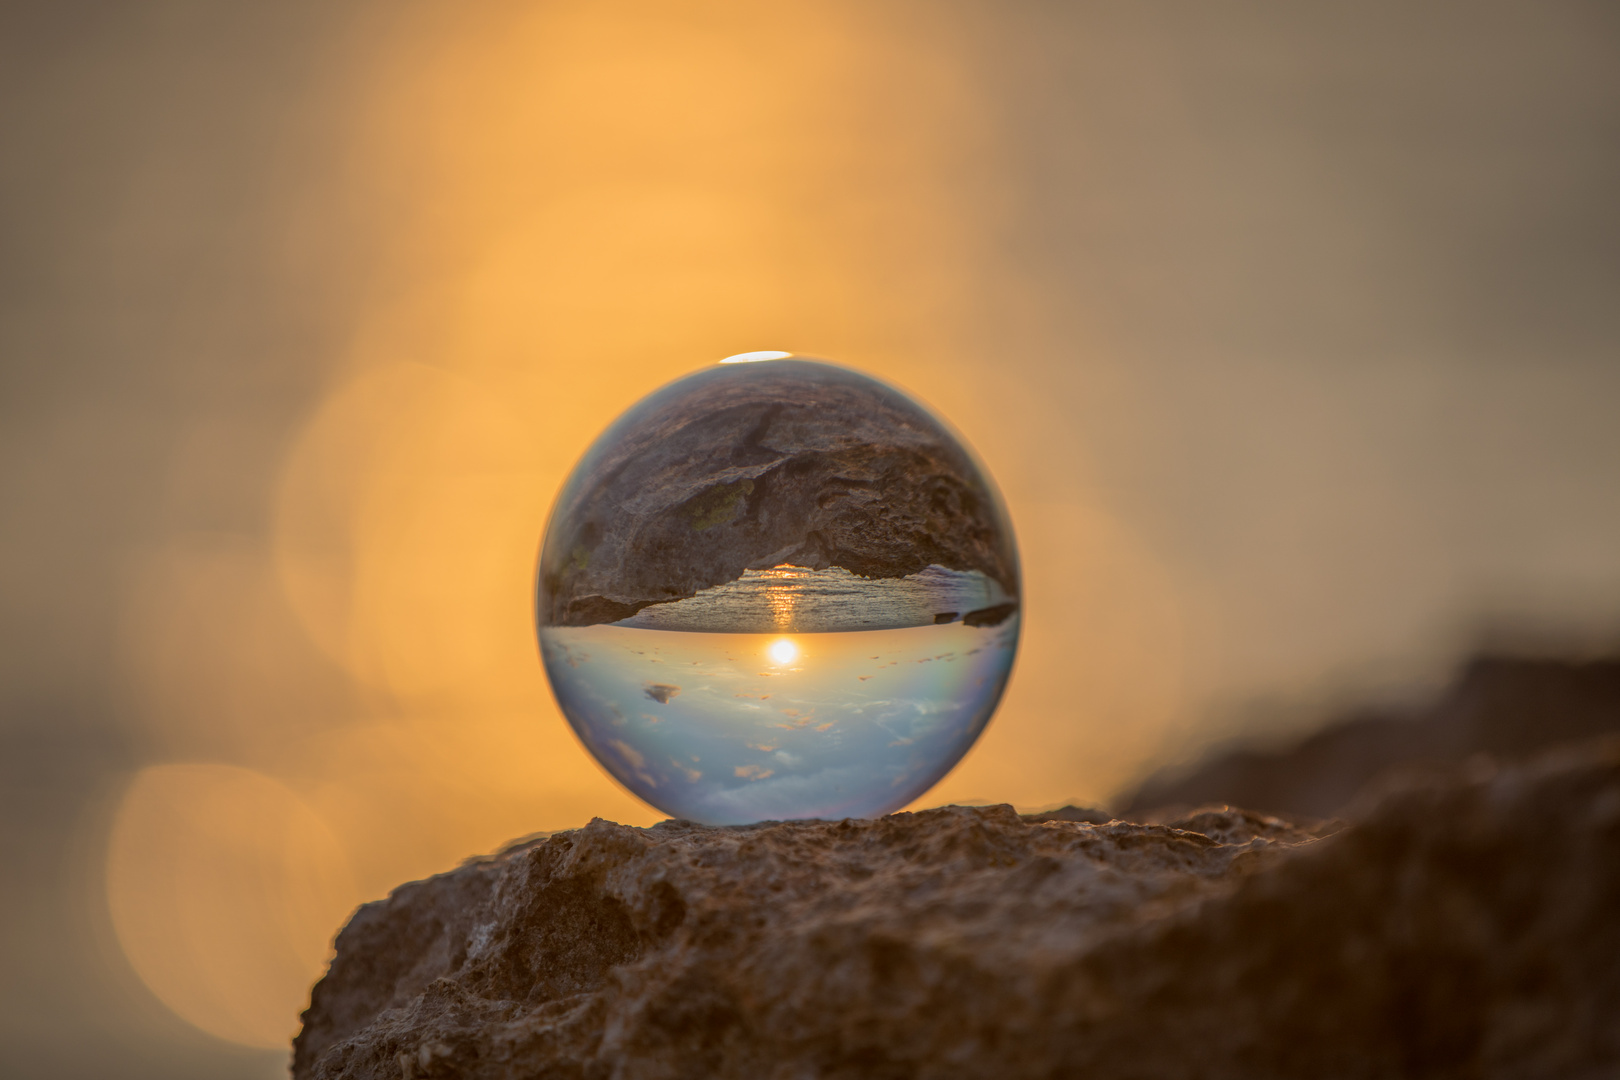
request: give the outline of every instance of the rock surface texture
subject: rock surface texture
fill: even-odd
[[[1008,807],[952,807],[879,819],[710,828],[671,821],[643,830],[601,822],[511,848],[361,908],[339,937],[332,970],[316,988],[295,1053],[296,1078],[1098,1077],[1102,1078],[1615,1077],[1620,1062],[1620,744],[1589,744],[1505,770],[1475,762],[1459,773],[1409,780],[1343,827],[1303,826],[1222,807],[1163,827],[1096,821],[1089,811],[1021,818]]]
[[[712,368],[672,384],[635,407],[599,438],[578,466],[554,509],[542,556],[539,612],[547,625],[588,625],[625,619],[651,604],[677,600],[756,571],[787,564],[815,569],[837,566],[867,578],[899,578],[935,565],[958,571],[976,570],[997,581],[1008,596],[1018,597],[1017,557],[1000,498],[954,436],[915,403],[873,379],[832,365],[792,359]]]

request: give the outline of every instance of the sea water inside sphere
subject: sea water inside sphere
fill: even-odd
[[[539,635],[544,666],[563,712],[590,753],[630,791],[673,816],[719,824],[775,819],[865,817],[889,812],[917,798],[949,771],[985,729],[1011,672],[1019,631],[1016,556],[999,497],[955,437],[919,405],[878,381],[831,365],[793,359],[698,373],[653,394],[608,430],[576,469],[554,510],[540,564]]]

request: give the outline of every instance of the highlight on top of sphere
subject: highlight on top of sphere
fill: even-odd
[[[726,357],[717,362],[721,364],[729,364],[746,363],[782,359],[792,356],[790,352],[770,350],[741,353]]]

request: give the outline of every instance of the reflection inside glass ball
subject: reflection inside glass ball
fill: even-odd
[[[675,816],[719,825],[773,819],[865,817],[887,813],[916,799],[955,765],[987,724],[1011,672],[1020,624],[1017,554],[998,493],[959,441],[921,406],[877,380],[828,364],[763,352],[686,377],[642,400],[599,437],[566,483],[551,516],[541,557],[537,609],[542,659],[563,713],[596,760],[635,795]]]

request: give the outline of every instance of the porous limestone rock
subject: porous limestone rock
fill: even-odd
[[[1096,1077],[1100,1078],[1599,1077],[1620,1073],[1620,745],[1607,742],[1500,771],[1476,760],[1460,773],[1407,781],[1345,827],[1301,825],[1220,807],[1164,827],[1097,820],[1089,811],[1022,819],[1008,807],[951,807],[878,819],[711,828],[675,821],[640,830],[603,822],[518,845],[362,907],[340,935],[330,974],[316,987],[295,1052],[295,1078],[814,1078]]]

